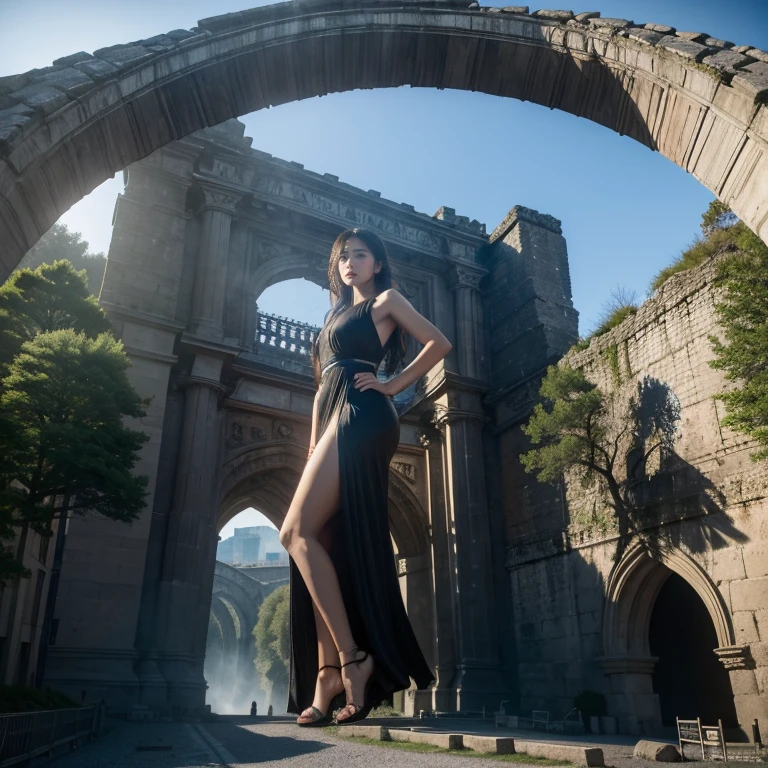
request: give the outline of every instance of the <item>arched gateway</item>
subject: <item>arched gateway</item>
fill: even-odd
[[[541,373],[578,339],[564,238],[557,219],[517,206],[489,236],[484,225],[442,207],[433,217],[252,149],[234,116],[288,101],[336,91],[403,85],[474,90],[533,101],[591,119],[661,152],[694,175],[768,241],[767,54],[695,33],[566,11],[484,8],[455,0],[303,0],[205,20],[197,28],[59,60],[50,68],[0,80],[0,277],[5,275],[62,212],[113,173],[128,166],[126,191],[119,199],[101,299],[132,358],[132,383],[153,401],[140,427],[151,436],[137,470],[150,476],[148,510],[132,527],[106,521],[71,520],[57,612],[58,631],[46,666],[51,685],[125,711],[136,705],[199,711],[205,702],[203,663],[215,564],[216,535],[223,520],[254,501],[277,523],[283,517],[305,452],[314,389],[306,362],[309,327],[259,313],[256,302],[265,287],[300,275],[325,286],[328,248],[340,230],[354,224],[376,229],[387,242],[401,289],[453,342],[453,351],[427,378],[414,400],[402,403],[400,448],[391,469],[390,512],[406,606],[437,680],[431,690],[407,695],[406,709],[495,711],[504,699],[565,715],[579,690],[593,686],[588,665],[573,660],[575,644],[560,642],[561,622],[513,615],[506,567],[526,595],[550,589],[547,579],[528,579],[545,559],[559,557],[565,516],[549,491],[521,480],[519,426],[531,407]],[[742,719],[764,710],[756,691],[738,701]],[[516,688],[521,676],[537,669],[548,674],[544,681]],[[597,635],[597,598],[583,621]],[[551,648],[556,674],[537,655]],[[515,643],[536,661],[515,659]],[[755,602],[745,590],[744,612]]]

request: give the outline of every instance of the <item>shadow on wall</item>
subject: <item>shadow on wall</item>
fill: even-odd
[[[725,511],[727,499],[720,489],[696,467],[686,461],[674,449],[674,438],[680,416],[679,400],[667,384],[647,375],[637,386],[637,397],[630,412],[636,441],[626,457],[627,489],[627,521],[619,521],[620,529],[636,534],[649,551],[664,547],[684,547],[694,554],[747,542],[749,538],[735,526]],[[686,520],[685,528],[669,524]],[[656,455],[649,452],[656,446]]]

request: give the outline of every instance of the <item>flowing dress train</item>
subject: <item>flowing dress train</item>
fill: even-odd
[[[370,312],[374,297],[349,307],[325,323],[317,338],[322,377],[319,390],[317,441],[336,415],[336,432],[339,462],[340,504],[331,521],[333,540],[330,556],[337,573],[353,637],[358,647],[372,654],[377,664],[367,700],[358,704],[376,706],[396,692],[408,688],[412,677],[418,688],[426,688],[434,678],[415,637],[401,597],[388,521],[388,490],[389,466],[399,443],[399,418],[390,398],[377,390],[360,391],[354,387],[353,374],[364,371],[376,372],[390,342],[383,347]],[[318,667],[317,637],[311,596],[293,558],[289,558],[290,568],[290,659],[288,712],[298,714],[313,703]]]

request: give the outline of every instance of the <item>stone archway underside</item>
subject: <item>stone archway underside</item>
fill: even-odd
[[[179,30],[137,42],[64,57],[50,67],[0,80],[0,279],[4,279],[25,253],[70,206],[115,173],[164,145],[192,132],[268,106],[334,92],[406,85],[467,90],[527,100],[589,119],[653,148],[692,174],[737,213],[764,241],[768,241],[768,108],[768,54],[745,46],[728,50],[731,44],[654,25],[642,29],[627,21],[561,11],[538,11],[531,15],[494,8],[471,8],[465,0],[297,0],[203,20],[191,31]]]

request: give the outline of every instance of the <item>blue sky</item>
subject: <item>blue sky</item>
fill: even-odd
[[[472,93],[403,88],[338,94],[282,106],[242,117],[257,149],[304,164],[308,169],[337,175],[343,181],[365,189],[378,189],[386,199],[413,204],[418,210],[432,215],[442,204],[486,224],[490,232],[513,205],[521,204],[560,218],[568,245],[574,304],[580,314],[579,331],[583,336],[594,328],[611,290],[621,286],[644,299],[652,277],[684,249],[698,231],[701,214],[713,198],[696,180],[658,154],[590,122],[534,105]],[[250,0],[130,0],[0,0],[0,76],[48,65],[53,59],[81,50],[88,51],[194,25],[200,18],[267,4]],[[733,0],[726,5],[720,0],[604,0],[588,7],[565,6],[576,12],[599,9],[603,15],[667,24],[768,50],[768,2]],[[114,201],[121,188],[120,174],[65,213],[62,220],[85,236],[94,251],[108,250]],[[274,286],[258,299],[262,310],[318,324],[328,306],[326,294],[304,280]],[[264,523],[260,515],[248,512],[236,519],[237,526]]]

